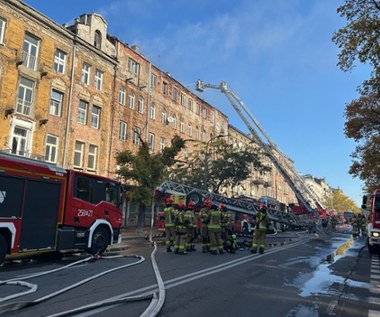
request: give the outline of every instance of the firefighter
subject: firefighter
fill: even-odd
[[[226,206],[224,204],[220,204],[219,207],[218,207],[222,214],[222,221],[221,225],[222,231],[222,239],[224,247],[225,250],[229,252],[234,253],[236,248],[236,235],[234,235],[233,218],[232,212],[227,210]]]
[[[185,247],[186,247],[187,229],[185,222],[186,205],[182,202],[179,202],[177,207],[178,211],[176,219],[176,238],[174,246],[175,252],[176,254],[185,255],[187,254]]]
[[[359,234],[358,217],[356,213],[354,213],[351,219],[352,231],[353,238],[355,239],[357,238]]]
[[[167,197],[165,203],[166,205],[164,209],[165,225],[165,243],[167,251],[168,252],[172,252],[171,247],[174,243],[175,239],[175,223],[176,211],[174,207],[173,206],[173,201],[172,197]]]
[[[195,247],[193,243],[195,238],[195,224],[194,205],[195,205],[194,201],[190,200],[188,203],[186,212],[184,216],[186,228],[187,228],[186,241],[186,250],[187,252],[191,251],[195,251]]]
[[[203,208],[201,209],[199,213],[199,217],[201,221],[201,238],[202,252],[204,253],[209,252],[210,248],[210,243],[209,239],[208,226],[210,219],[209,212],[212,205],[212,201],[209,199],[205,199]]]
[[[210,253],[214,255],[220,254],[224,254],[223,248],[223,244],[221,236],[222,232],[221,231],[221,225],[222,215],[221,211],[213,206],[210,210],[209,213],[209,217],[210,219],[208,225],[208,231],[210,242]]]
[[[259,210],[256,215],[256,222],[253,237],[251,249],[250,248],[251,253],[257,253],[257,250],[259,246],[259,250],[260,254],[264,254],[266,236],[266,232],[270,223],[270,220],[267,213],[267,209],[266,205],[262,204]]]
[[[362,213],[361,212],[358,216],[358,231],[360,232],[361,236],[366,236],[367,222],[365,215]]]

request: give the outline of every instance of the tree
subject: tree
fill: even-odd
[[[379,158],[380,139],[379,135],[380,129],[380,102],[379,104],[380,93],[380,1],[376,0],[346,0],[344,4],[337,9],[338,14],[347,20],[347,25],[334,33],[332,39],[340,49],[338,66],[344,71],[349,71],[353,69],[355,61],[371,66],[372,70],[369,78],[358,87],[361,97],[346,105],[345,115],[346,119],[345,126],[345,133],[348,138],[352,138],[357,144],[355,150],[351,155],[353,160],[349,170],[350,174],[363,180],[366,190],[370,190],[380,185],[380,166],[378,166]]]
[[[117,173],[124,181],[129,183],[126,195],[129,200],[140,203],[140,205],[137,228],[141,228],[144,224],[145,214],[145,207],[151,205],[155,189],[158,187],[164,178],[168,168],[176,162],[175,158],[184,146],[185,144],[184,140],[178,136],[175,136],[171,141],[171,146],[164,148],[161,153],[151,153],[148,144],[142,140],[140,136],[140,145],[136,154],[129,150],[124,151],[117,154],[116,159],[117,163],[120,167]]]
[[[368,96],[363,96],[347,105],[345,113],[346,118],[345,127],[345,132],[346,136],[353,139],[358,144],[351,156],[353,159],[353,163],[350,168],[349,173],[359,178],[364,181],[366,189],[371,191],[380,185],[380,134],[380,102],[378,98],[372,94]]]
[[[363,95],[371,93],[375,93],[379,96],[380,70],[380,43],[379,39],[380,33],[380,1],[376,0],[346,0],[344,4],[337,9],[338,14],[347,20],[347,25],[334,33],[332,39],[341,50],[338,56],[339,60],[338,65],[343,71],[351,71],[356,60],[364,64],[369,64],[372,69],[371,77],[362,84],[361,91]]]
[[[201,151],[195,151],[192,156],[188,158],[187,162],[182,161],[177,165],[176,169],[172,171],[171,178],[174,180],[196,188],[206,188],[215,193],[220,193],[222,189],[234,187],[251,176],[252,171],[256,171],[260,173],[264,173],[268,172],[272,169],[262,161],[264,155],[261,149],[250,146],[243,148],[238,148],[222,139],[213,141]]]
[[[354,211],[356,212],[360,210],[356,205],[354,201],[349,198],[338,188],[339,189],[333,189],[331,195],[328,196],[324,202],[325,207],[328,209],[333,209],[339,212],[350,211]]]

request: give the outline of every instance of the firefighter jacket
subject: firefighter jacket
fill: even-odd
[[[261,212],[261,211],[257,213],[256,218],[256,228],[260,230],[261,231],[265,231],[267,230],[270,223],[270,220],[267,214],[268,213]]]
[[[184,215],[184,222],[187,228],[194,228],[195,226],[195,216],[193,210],[187,210]]]
[[[182,210],[178,212],[176,219],[176,229],[177,233],[181,234],[185,234],[187,228],[185,222],[185,217],[186,211]]]
[[[200,211],[199,216],[201,220],[202,226],[207,226],[210,220],[210,214],[209,216],[210,210],[207,208],[202,208]]]
[[[233,221],[233,217],[232,212],[228,211],[226,211],[222,213],[222,227],[227,228],[225,229],[230,229],[232,227]]]
[[[165,222],[165,227],[173,227],[175,226],[176,216],[177,211],[171,206],[169,207],[164,208]]]
[[[221,220],[222,216],[221,211],[217,210],[210,210],[209,215],[210,213],[210,220],[208,226],[209,229],[220,229],[221,227]]]

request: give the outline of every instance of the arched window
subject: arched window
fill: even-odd
[[[96,30],[94,36],[94,46],[99,49],[101,49],[102,35],[100,31],[98,30]]]

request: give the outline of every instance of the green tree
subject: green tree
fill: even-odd
[[[324,202],[325,208],[329,209],[333,209],[339,212],[349,211],[353,211],[357,212],[360,210],[355,203],[355,202],[348,197],[339,189],[333,189],[331,195],[328,196]]]
[[[370,190],[380,185],[380,166],[378,166],[380,155],[379,153],[380,143],[379,129],[380,125],[380,103],[379,105],[380,89],[380,1],[376,0],[346,0],[344,4],[337,9],[338,14],[347,20],[347,25],[337,30],[333,35],[332,39],[340,49],[338,65],[343,71],[351,71],[355,65],[356,61],[371,67],[371,73],[368,79],[364,81],[358,89],[361,95],[359,99],[352,101],[346,105],[345,115],[346,119],[345,126],[345,133],[347,137],[353,139],[357,144],[355,150],[351,155],[352,159],[352,164],[349,170],[350,174],[361,179],[364,183],[365,190]]]
[[[220,193],[224,189],[234,187],[251,176],[253,170],[262,173],[270,172],[271,168],[262,162],[265,155],[261,149],[250,146],[243,148],[238,148],[222,139],[211,142],[208,146],[204,144],[204,148],[200,151],[196,151],[190,156],[186,162],[181,161],[172,172],[172,179],[190,186],[198,188],[205,188],[215,193]]]
[[[117,163],[120,167],[117,173],[128,185],[128,189],[126,193],[127,198],[131,201],[138,202],[140,207],[137,227],[142,228],[144,224],[146,206],[150,206],[152,203],[153,195],[155,190],[164,179],[168,169],[176,162],[175,158],[184,146],[185,144],[184,140],[178,136],[175,136],[171,141],[171,146],[164,148],[161,153],[151,153],[148,144],[140,138],[140,145],[136,154],[129,150],[124,151],[117,154],[116,159]]]

